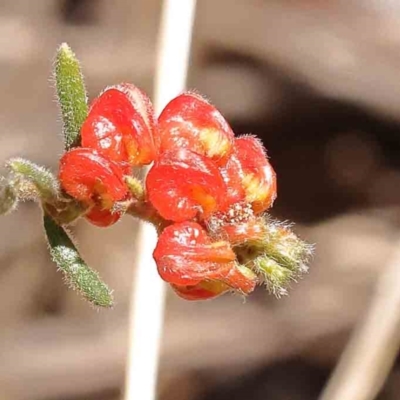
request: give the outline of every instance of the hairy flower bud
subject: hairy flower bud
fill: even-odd
[[[236,257],[228,242],[222,241],[213,242],[204,229],[198,224],[194,222],[183,222],[174,224],[166,228],[161,234],[153,254],[161,278],[170,283],[180,286],[194,286],[205,280],[222,282],[231,288],[246,294],[253,290],[257,282],[256,276],[250,270],[237,266]]]
[[[226,186],[216,165],[209,159],[186,149],[182,149],[175,151],[171,151],[163,154],[155,163],[148,173],[146,180],[146,187],[148,196],[150,201],[164,219],[178,222],[192,219],[199,215],[204,218],[221,208],[226,200]]]
[[[60,160],[59,180],[63,189],[72,197],[88,205],[96,205],[103,209],[111,209],[114,203],[125,198],[128,194],[128,190],[123,178],[123,172],[118,165],[102,157],[92,150],[84,148],[76,148],[64,154]]]
[[[242,184],[246,195],[246,201],[250,203],[256,213],[260,213],[271,207],[276,197],[277,189],[276,175],[266,156],[264,148],[260,140],[251,136],[245,136],[235,139],[235,146],[236,154],[242,166],[243,174]]]
[[[265,238],[262,246],[262,250],[281,265],[290,270],[296,273],[297,276],[308,271],[308,262],[313,252],[313,246],[300,239],[290,228],[291,227],[286,224],[269,220],[267,223],[267,229]]]
[[[135,166],[150,164],[155,158],[155,147],[153,137],[155,124],[153,108],[147,95],[132,84],[122,84],[107,88],[93,103],[90,109],[89,114],[81,129],[82,146],[95,149],[101,155],[117,163]]]
[[[208,157],[217,162],[223,161],[231,153],[234,136],[233,131],[218,110],[198,94],[192,93],[184,93],[173,99],[164,109],[159,117],[158,121],[160,144],[159,150],[161,154],[167,151],[174,149],[186,148],[200,154]]]
[[[245,242],[234,248],[239,261],[255,271],[258,275],[261,281],[265,283],[269,291],[279,297],[287,293],[287,289],[292,281],[295,281],[308,271],[308,261],[312,254],[313,247],[300,239],[290,230],[288,226],[271,220],[266,217],[262,232],[262,236],[255,240]]]
[[[251,216],[250,218],[236,221],[234,220],[230,222],[223,222],[218,225],[220,226],[211,227],[213,234],[217,236],[229,241],[234,246],[238,246],[245,245],[249,246],[253,245],[257,245],[264,242],[267,230],[266,223],[263,217],[257,216]]]

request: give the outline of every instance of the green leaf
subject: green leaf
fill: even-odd
[[[75,55],[67,44],[63,43],[59,48],[56,55],[54,70],[56,84],[56,88],[58,100],[61,110],[63,125],[64,143],[65,151],[80,145],[81,140],[80,135],[80,130],[83,123],[86,118],[88,113],[87,96],[83,78],[81,71],[80,65]]]
[[[30,161],[20,158],[15,158],[8,161],[6,165],[17,177],[21,178],[18,183],[17,187],[18,191],[17,195],[23,199],[35,198],[39,198],[45,201],[51,201],[55,199],[59,196],[59,185],[55,176],[48,170]]]
[[[50,249],[50,253],[53,260],[57,265],[59,269],[63,271],[67,281],[72,288],[78,290],[88,301],[97,306],[106,307],[113,307],[113,301],[112,293],[105,283],[102,282],[97,272],[93,271],[84,261],[81,257],[77,249],[65,230],[61,226],[57,225],[51,217],[45,214],[44,217],[44,226]]]

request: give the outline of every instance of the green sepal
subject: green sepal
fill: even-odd
[[[67,283],[74,289],[78,290],[83,296],[87,300],[96,306],[105,307],[113,307],[113,301],[112,293],[105,283],[101,280],[98,273],[94,271],[84,262],[75,246],[65,230],[61,226],[57,225],[51,217],[45,214],[44,217],[44,228],[48,240],[50,252],[52,259],[57,265],[60,270],[64,273]]]
[[[59,197],[59,186],[58,181],[52,173],[46,169],[30,161],[20,158],[15,158],[8,161],[6,165],[16,177],[16,194],[22,199],[37,199],[39,198],[44,201],[52,201]]]
[[[269,292],[273,294],[279,298],[284,295],[288,293],[287,289],[291,282],[295,280],[297,276],[294,272],[286,268],[271,258],[266,255],[259,255],[252,263],[254,269],[265,284]]]
[[[289,224],[273,220],[267,215],[265,217],[265,223],[262,230],[263,235],[255,240],[250,240],[239,246],[234,247],[235,252],[240,263],[254,270],[270,292],[279,297],[286,295],[291,282],[296,281],[305,273],[308,271],[308,264],[313,251],[313,246],[301,240],[298,236],[293,233]]]
[[[64,146],[65,150],[70,150],[71,148],[79,146],[81,141],[80,132],[81,127],[87,116],[88,112],[87,95],[79,62],[75,55],[67,44],[63,43],[59,48],[56,55],[54,70],[56,85],[57,98],[60,106],[63,124]]]
[[[313,246],[303,241],[291,230],[291,226],[281,222],[273,221],[269,221],[265,238],[262,247],[262,251],[282,266],[298,275],[308,271],[308,263],[313,251]]]

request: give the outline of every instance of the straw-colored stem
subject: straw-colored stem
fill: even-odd
[[[366,315],[356,329],[320,399],[321,400],[374,400],[382,387],[390,371],[397,356],[400,345],[400,240],[391,260],[378,283],[376,291]]]
[[[158,275],[152,255],[156,242],[156,233],[153,227],[147,224],[142,224],[137,235],[138,258],[136,262],[136,271],[132,295],[130,320],[129,349],[126,374],[125,400],[152,400],[156,399],[158,359],[163,327],[165,294],[165,286]],[[156,71],[154,100],[156,112],[159,113],[168,101],[185,89],[195,8],[196,0],[164,0],[159,36],[159,45]]]

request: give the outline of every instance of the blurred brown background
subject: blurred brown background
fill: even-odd
[[[237,133],[252,133],[262,136],[278,175],[279,193],[273,212],[276,217],[296,221],[298,234],[317,245],[310,274],[285,298],[277,301],[261,289],[244,303],[240,297],[228,296],[206,303],[185,303],[169,292],[161,362],[159,395],[160,400],[261,400],[316,400],[353,328],[368,306],[376,280],[390,257],[400,233],[400,3],[394,0],[198,0],[189,82],[189,86],[208,96],[229,120]],[[133,273],[135,222],[127,219],[108,230],[97,229],[83,222],[77,225],[76,234],[83,254],[115,291],[117,304],[114,310],[95,312],[73,292],[67,290],[48,255],[40,225],[41,216],[36,205],[26,203],[15,213],[0,220],[0,396],[1,400],[116,400],[121,398],[127,342],[128,302]],[[66,40],[81,59],[91,97],[110,84],[129,80],[151,93],[154,73],[156,41],[161,2],[157,0],[0,0],[0,159],[2,166],[9,157],[20,155],[57,170],[57,159],[62,150],[59,119],[51,81],[51,63],[57,45]],[[396,365],[379,399],[395,400],[400,398],[400,365]]]

